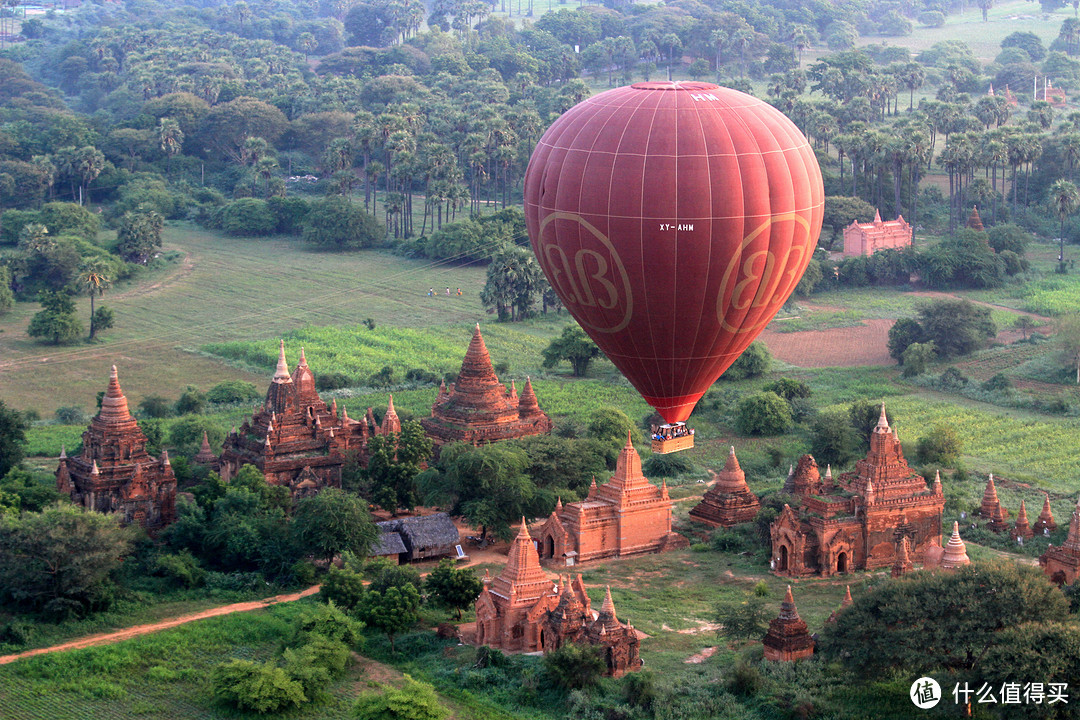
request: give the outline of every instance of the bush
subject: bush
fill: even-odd
[[[919,14],[917,20],[922,24],[928,27],[936,28],[941,27],[945,24],[946,19],[944,13],[934,10],[932,11],[925,11]]]
[[[56,409],[54,416],[59,424],[68,425],[78,425],[85,424],[88,418],[85,412],[78,406],[64,406]]]
[[[352,250],[372,247],[381,244],[385,237],[385,228],[371,215],[361,207],[339,197],[332,197],[313,204],[303,224],[302,235],[303,241],[331,250]]]
[[[344,373],[336,372],[327,372],[317,375],[315,381],[316,389],[320,391],[334,390],[353,386],[359,383]]]
[[[903,352],[902,356],[903,366],[902,376],[906,378],[926,373],[927,365],[936,358],[936,349],[933,342],[922,343],[916,342],[910,344]]]
[[[322,582],[319,595],[320,599],[327,603],[331,603],[347,611],[354,609],[363,597],[364,589],[364,581],[360,575],[350,570],[331,567]]]
[[[294,196],[282,197],[274,197],[267,199],[267,205],[275,220],[275,226],[274,231],[281,234],[298,235],[302,232],[304,222],[308,217],[311,205],[306,199]]]
[[[181,587],[189,588],[200,586],[205,581],[206,573],[196,558],[189,551],[185,550],[179,553],[159,555],[154,564],[154,574],[168,578],[174,581]]]
[[[937,384],[941,389],[950,390],[959,390],[964,388],[969,385],[969,379],[960,371],[954,367],[948,367],[938,378]]]
[[[929,434],[920,438],[918,442],[916,454],[918,463],[926,465],[951,466],[958,461],[961,450],[961,443],[954,428],[939,425],[932,428]]]
[[[200,414],[204,410],[206,403],[206,396],[194,386],[188,386],[175,403],[174,409],[177,415]]]
[[[644,474],[649,477],[676,477],[693,469],[692,463],[680,454],[654,454],[647,459],[643,465]]]
[[[721,376],[722,380],[742,380],[761,376],[768,372],[771,364],[771,354],[763,343],[756,341],[751,344]]]
[[[244,198],[227,203],[216,212],[218,224],[226,234],[234,236],[265,236],[273,233],[277,226],[277,220],[266,201],[252,198]]]
[[[773,392],[788,401],[798,398],[809,398],[812,394],[810,387],[804,381],[783,377],[773,382],[765,385],[762,389],[767,392]]]
[[[449,715],[449,711],[439,703],[437,695],[431,685],[415,681],[406,673],[405,683],[401,688],[389,689],[382,693],[362,693],[353,708],[352,716],[358,720],[442,720]]]
[[[260,713],[278,712],[294,707],[299,707],[307,701],[301,683],[289,677],[285,670],[269,662],[261,664],[246,660],[233,660],[215,668],[211,676],[212,691],[216,699],[241,710],[248,710]]]
[[[170,417],[173,413],[174,404],[166,398],[155,395],[145,396],[139,404],[140,413],[145,417],[158,419]]]
[[[260,396],[253,383],[242,381],[227,381],[217,384],[206,393],[205,399],[211,403],[219,404],[247,402],[258,399]]]
[[[780,396],[772,392],[762,392],[747,397],[739,404],[736,422],[740,433],[744,435],[776,435],[781,434],[789,428],[792,422],[790,407]]]
[[[1001,373],[997,373],[981,385],[982,390],[1003,392],[1013,388],[1013,383],[1008,377]]]
[[[605,664],[597,647],[590,645],[567,643],[553,652],[543,655],[543,666],[545,671],[555,685],[566,690],[573,690],[591,687],[597,683],[605,668]]]
[[[1027,244],[1032,240],[1032,234],[1017,225],[1009,223],[993,226],[988,231],[988,241],[992,249],[998,253],[1008,250],[1013,252],[1020,256],[1025,254]]]

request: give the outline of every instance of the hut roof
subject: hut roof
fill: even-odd
[[[401,554],[407,552],[404,542],[401,536],[398,532],[390,531],[382,531],[378,538],[373,544],[369,554],[373,557],[378,557]]]
[[[428,516],[405,518],[383,522],[377,524],[383,532],[393,532],[400,533],[404,538],[406,546],[411,550],[422,550],[430,548],[451,547],[461,543],[460,534],[450,518],[446,513],[436,513]]]

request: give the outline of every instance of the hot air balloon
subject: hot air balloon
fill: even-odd
[[[550,283],[571,314],[622,373],[670,425],[683,424],[699,399],[771,320],[795,288],[811,258],[822,223],[824,194],[820,169],[810,145],[795,125],[777,110],[752,96],[703,82],[644,82],[599,93],[571,108],[549,127],[533,152],[525,177],[524,206],[532,247]]]

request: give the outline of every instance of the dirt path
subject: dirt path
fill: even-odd
[[[179,268],[154,283],[148,284],[139,284],[135,287],[124,292],[109,295],[110,300],[123,299],[153,294],[187,276],[194,270],[195,263],[191,252],[186,252]]]
[[[20,659],[49,653],[110,644],[174,627],[203,619],[241,612],[248,612],[281,603],[295,601],[318,592],[321,586],[316,585],[299,592],[274,596],[261,600],[230,604],[153,623],[135,626],[112,632],[87,636],[55,646],[36,649],[10,655],[0,656],[0,665],[7,664]]]

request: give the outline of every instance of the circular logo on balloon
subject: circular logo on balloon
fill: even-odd
[[[575,316],[581,324],[599,332],[617,332],[627,326],[633,314],[633,296],[628,275],[621,259],[608,237],[577,213],[558,211],[548,214],[541,222],[539,228],[538,256],[555,290],[566,306],[577,310]],[[578,232],[578,248],[570,251],[549,239],[553,232],[546,232],[550,224],[558,222],[575,223],[585,232]]]
[[[717,316],[724,329],[738,334],[756,331],[771,321],[775,311],[793,292],[802,275],[806,264],[811,232],[810,222],[799,213],[790,212],[776,215],[766,219],[745,236],[725,269],[717,299]],[[793,223],[792,242],[786,249],[776,253],[769,242],[759,243],[758,247],[748,252],[748,248],[763,235],[767,236],[780,223]],[[755,322],[744,322],[747,316],[761,317]]]

